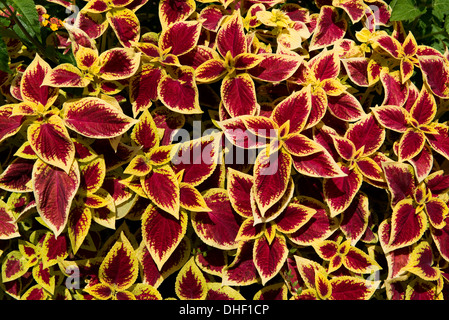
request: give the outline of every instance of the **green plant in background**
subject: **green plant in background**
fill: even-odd
[[[416,39],[419,43],[428,45],[442,52],[449,46],[449,0],[394,0],[389,4],[392,8],[391,21],[399,21],[403,22],[404,28],[413,32]]]

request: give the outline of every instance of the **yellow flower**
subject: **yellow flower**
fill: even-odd
[[[45,25],[46,27],[49,23],[48,19],[50,18],[49,14],[43,14],[42,17],[41,25],[45,27]]]
[[[43,22],[43,26],[47,26],[49,24],[51,25],[49,26],[52,31],[56,31],[62,26],[63,22],[57,18],[55,17],[53,17],[48,20],[47,19]]]

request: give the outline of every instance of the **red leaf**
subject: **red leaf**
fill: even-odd
[[[211,59],[206,61],[196,68],[195,72],[196,80],[201,83],[209,83],[217,81],[227,73],[227,68],[226,70],[225,64],[223,60],[215,59]]]
[[[403,106],[408,96],[408,83],[402,83],[400,75],[398,72],[393,72],[391,73],[381,73],[381,81],[383,85],[385,93],[384,99],[382,105],[388,105]]]
[[[272,243],[270,245],[266,238],[262,237],[256,239],[253,250],[254,254],[254,263],[257,270],[262,280],[262,285],[265,285],[266,282],[276,276],[280,270],[287,258],[288,251],[284,236],[276,235]]]
[[[255,221],[253,217],[250,217],[245,220],[244,220],[240,226],[238,233],[236,237],[236,241],[244,241],[253,240],[263,236],[263,235],[265,231],[265,225],[262,223],[255,224]]]
[[[320,144],[309,138],[304,135],[297,133],[286,135],[283,146],[287,152],[294,156],[298,156],[298,157],[310,155],[323,150],[323,148]]]
[[[241,241],[238,246],[237,252],[233,262],[226,267],[223,272],[223,285],[227,285],[231,286],[236,285],[240,286],[243,285],[249,285],[257,282],[258,276],[258,272],[255,266],[253,259],[253,241]]]
[[[84,48],[93,49],[91,50],[96,50],[95,41],[88,36],[88,34],[79,28],[68,23],[63,26],[68,32],[69,39],[64,40],[68,42],[63,42],[65,48],[71,44],[72,49],[74,54],[76,55],[76,53]]]
[[[441,255],[445,260],[449,260],[449,217],[446,217],[444,221],[445,225],[442,229],[438,229],[431,227],[431,231],[432,238],[435,242],[436,247],[437,247],[439,252]]]
[[[316,212],[309,220],[306,224],[293,233],[288,235],[288,238],[294,243],[303,246],[307,246],[319,241],[327,238],[335,231],[336,225],[336,221],[328,217],[327,210],[327,206],[316,199],[302,196],[297,199],[299,200],[293,200],[293,203],[297,203],[316,210]]]
[[[142,65],[142,69],[139,71],[131,78],[129,88],[130,102],[132,103],[134,116],[135,116],[141,111],[148,108],[152,105],[152,101],[157,100],[158,97],[157,90],[158,85],[162,78],[163,74],[162,70],[158,68],[154,68],[151,64]]]
[[[338,253],[339,245],[334,241],[329,240],[325,240],[313,246],[318,255],[323,259],[328,261],[335,257]]]
[[[167,261],[181,242],[186,232],[188,219],[187,214],[183,211],[180,212],[180,218],[178,219],[159,208],[150,204],[146,209],[142,216],[142,236],[147,248],[159,270],[162,270],[162,268]]]
[[[345,135],[346,138],[352,141],[357,151],[363,147],[363,151],[362,156],[368,156],[374,154],[382,145],[384,141],[385,137],[385,131],[375,120],[374,116],[371,113],[354,124],[351,124]]]
[[[80,174],[76,160],[68,173],[48,165],[40,160],[37,160],[34,166],[32,176],[35,197],[38,212],[43,220],[50,228],[57,237],[62,232],[67,223],[70,206],[80,184]]]
[[[174,79],[170,75],[163,76],[157,87],[158,95],[160,99],[164,104],[169,109],[179,113],[188,114],[201,113],[203,112],[199,104],[199,96],[198,89],[195,82],[194,71],[193,67],[183,66],[176,70],[177,72]]]
[[[210,247],[203,243],[198,249],[203,253],[196,255],[195,260],[196,263],[201,269],[209,274],[216,275],[221,277],[223,273],[224,268],[228,266],[228,256],[226,253],[226,251]]]
[[[399,201],[393,209],[391,228],[391,236],[388,245],[389,251],[404,247],[412,244],[419,240],[422,236],[427,227],[426,225],[427,221],[426,214],[422,211],[418,212],[413,205],[413,199],[405,199],[400,201]]]
[[[349,16],[353,24],[359,21],[360,21],[365,14],[365,7],[362,2],[356,1],[345,1],[347,2],[342,2],[337,4],[336,6],[342,8]]]
[[[84,79],[82,74],[79,69],[72,65],[73,64],[61,64],[56,67],[47,74],[43,82],[46,86],[47,85],[54,87],[86,87],[91,81],[87,79]]]
[[[311,100],[310,87],[306,87],[298,91],[294,92],[289,96],[280,102],[274,109],[272,113],[271,117],[276,124],[280,127],[289,120],[290,123],[290,133],[301,132],[305,126],[307,122],[310,112],[312,108]]]
[[[132,76],[136,73],[140,63],[140,53],[136,53],[134,49],[128,48],[114,48],[103,52],[98,58],[98,62],[100,67],[98,73],[101,78],[105,80],[119,80],[126,79]]]
[[[338,96],[328,96],[328,107],[330,112],[336,117],[342,120],[347,121],[354,121],[358,120],[365,114],[363,109],[359,101],[352,95],[348,93],[344,93]]]
[[[254,149],[258,148],[267,147],[269,140],[264,137],[257,136],[249,130],[247,130],[244,119],[244,116],[240,116],[238,117],[234,117],[223,121],[219,123],[220,127],[223,129],[226,140],[226,144],[228,141],[237,147],[241,149]]]
[[[217,33],[217,49],[224,58],[229,51],[231,56],[235,57],[239,54],[247,52],[247,44],[244,31],[243,22],[241,15],[239,10],[236,10],[233,15],[229,17],[227,21],[222,25]]]
[[[408,271],[418,276],[423,280],[432,281],[436,280],[441,277],[440,271],[438,267],[432,267],[434,260],[432,250],[430,245],[427,241],[423,241],[414,248],[410,256],[410,258],[407,264],[403,269],[404,271]]]
[[[435,95],[444,99],[447,99],[449,96],[449,88],[445,85],[448,81],[449,77],[449,67],[446,60],[442,57],[435,55],[418,55],[419,64],[425,79],[430,88]]]
[[[127,131],[136,121],[117,110],[114,106],[99,98],[90,97],[64,103],[64,108],[65,114],[64,121],[67,127],[89,138],[112,138],[120,135]]]
[[[447,159],[449,159],[449,128],[445,125],[438,125],[433,127],[435,129],[437,133],[435,134],[426,134],[426,136],[427,140],[434,151],[435,151]]]
[[[175,289],[177,295],[180,299],[185,300],[204,300],[207,294],[206,281],[204,276],[201,271],[195,263],[193,256],[183,267],[179,272],[176,278]]]
[[[75,26],[79,28],[85,32],[90,38],[95,39],[99,38],[105,31],[107,27],[107,24],[105,20],[102,15],[99,15],[94,13],[84,12],[80,12],[78,16],[75,21]],[[69,7],[73,6],[70,2]]]
[[[252,115],[256,114],[257,104],[255,85],[250,76],[246,72],[235,76],[226,76],[223,80],[221,86],[221,95],[224,106],[231,116],[232,117],[236,117],[242,115]]]
[[[59,258],[63,260],[68,256],[68,248],[66,236],[64,234],[56,238],[52,233],[47,233],[42,245],[42,251],[41,251],[43,266],[45,268],[57,264]]]
[[[412,118],[417,121],[419,125],[426,125],[431,123],[435,116],[437,111],[437,107],[435,99],[433,95],[427,90],[425,86],[423,86],[416,100],[409,111]]]
[[[438,194],[449,188],[449,175],[444,174],[444,170],[439,170],[429,175],[426,180],[426,184],[428,188],[432,191],[432,193]]]
[[[54,293],[55,285],[55,278],[52,270],[44,266],[42,261],[39,261],[38,264],[33,267],[32,271],[33,277],[39,285],[43,287],[44,289],[53,294]]]
[[[382,269],[375,260],[362,250],[352,246],[349,246],[349,249],[344,258],[343,261],[344,266],[349,270],[355,273],[373,273],[381,269]]]
[[[329,46],[333,44],[339,40],[343,38],[346,32],[347,24],[346,20],[337,20],[338,14],[337,10],[330,6],[322,6],[317,22],[317,26],[316,27],[310,43],[310,50],[315,50]]]
[[[186,1],[172,0],[163,0],[159,2],[159,15],[160,21],[164,29],[168,27],[177,22],[186,20],[191,14],[195,11],[196,5],[195,1],[191,0]]]
[[[328,79],[336,79],[340,72],[340,63],[339,58],[336,52],[334,51],[323,50],[321,53],[314,57],[309,61],[307,65],[317,81],[322,81]]]
[[[392,208],[400,201],[412,195],[414,190],[416,186],[414,179],[414,174],[413,170],[411,166],[404,163],[388,162],[382,164],[385,176],[389,189],[391,193],[391,202]]]
[[[204,19],[204,22],[202,24],[204,28],[210,31],[217,32],[220,26],[221,21],[225,18],[225,13],[222,7],[218,5],[209,5],[201,10],[200,15],[199,14],[200,19]]]
[[[99,157],[92,161],[87,164],[80,166],[81,176],[81,180],[80,187],[87,191],[91,193],[95,193],[103,185],[104,179],[106,175],[106,166],[104,161],[103,156],[99,156]]]
[[[131,10],[127,8],[122,8],[109,11],[106,15],[108,21],[115,33],[121,44],[126,48],[130,48],[139,40],[140,34],[140,25],[139,20],[135,13]]]
[[[439,295],[437,286],[435,283],[423,280],[419,278],[415,278],[414,280],[410,281],[410,286],[411,290],[406,291],[405,300],[435,300]]]
[[[400,162],[405,161],[410,159],[418,155],[423,149],[426,142],[426,138],[425,134],[419,131],[415,131],[415,130],[411,128],[404,132],[399,142],[398,149],[398,157]]]
[[[358,86],[365,87],[369,86],[368,77],[368,69],[367,71],[369,59],[362,57],[354,57],[356,58],[343,59],[342,62],[351,81]]]
[[[0,238],[1,240],[5,240],[16,237],[20,237],[19,229],[18,228],[17,224],[13,215],[10,211],[6,209],[6,205],[2,200],[0,203],[1,207],[0,208]]]
[[[91,67],[92,67],[98,63],[98,50],[85,47],[80,47],[80,49],[76,52],[75,57],[76,62],[79,69],[82,70],[87,70]],[[50,78],[51,81],[51,72],[50,74],[46,76],[46,78]]]
[[[348,176],[329,179],[326,179],[323,184],[324,196],[326,203],[329,205],[331,216],[335,216],[348,208],[356,194],[360,188],[363,181],[363,178],[361,174],[354,170],[352,171],[345,167],[342,167],[342,171],[346,173]]]
[[[49,164],[62,169],[67,172],[68,172],[73,162],[75,154],[75,147],[63,122],[59,116],[53,115],[43,123],[35,123],[29,126],[27,132],[28,140],[33,151],[44,161]]]
[[[109,7],[108,3],[104,0],[92,0],[94,1],[90,1],[90,3],[83,9],[89,12],[101,13],[106,11],[110,8]]]
[[[277,83],[286,80],[292,76],[301,64],[302,60],[296,57],[279,54],[262,54],[261,56],[263,59],[258,65],[248,70],[249,74],[256,79],[264,81]]]
[[[426,202],[425,206],[425,210],[429,219],[429,221],[434,228],[440,229],[445,226],[445,224],[444,220],[446,216],[449,212],[449,208],[448,208],[446,203],[442,199],[435,197],[432,198]]]
[[[141,178],[143,189],[150,199],[159,207],[175,217],[179,217],[180,199],[180,190],[178,181],[172,168],[168,164],[161,167],[154,168],[153,171],[146,176]]]
[[[340,224],[340,228],[345,235],[347,239],[351,240],[351,245],[354,246],[363,235],[365,231],[368,226],[368,220],[370,215],[369,206],[369,198],[363,193],[359,192],[354,198],[351,204],[342,214],[342,219]]]
[[[21,96],[25,102],[31,103],[35,105],[41,104],[45,107],[50,105],[56,100],[58,92],[58,88],[55,88],[44,85],[42,85],[45,77],[51,70],[50,65],[45,61],[36,53],[36,56],[29,66],[27,68],[23,74],[21,80]]]
[[[414,68],[414,64],[410,61],[407,59],[402,59],[400,63],[400,68],[401,78],[403,83],[409,79],[410,79],[413,74]]]
[[[16,158],[2,173],[0,176],[0,188],[12,192],[29,192],[33,190],[27,185],[31,179],[32,169],[35,161],[26,159]]]
[[[131,139],[137,143],[142,147],[142,152],[149,152],[153,148],[158,147],[159,143],[158,129],[151,114],[145,109],[141,115],[138,123],[134,127],[131,133]]]
[[[237,55],[234,59],[234,66],[236,70],[241,70],[250,69],[260,64],[260,62],[264,60],[260,55],[249,53],[244,53]]]
[[[356,150],[354,145],[351,140],[335,135],[331,136],[331,137],[334,143],[334,146],[339,156],[348,161],[349,161],[353,160],[356,154]]]
[[[238,242],[236,238],[242,218],[233,211],[229,201],[228,193],[223,189],[209,189],[203,196],[207,206],[211,210],[207,212],[192,212],[191,217],[192,224],[198,236],[207,244],[213,247],[224,250],[235,249],[238,247]]]
[[[228,188],[227,188],[231,204],[234,210],[242,216],[247,218],[252,217],[252,210],[250,200],[250,191],[253,185],[253,178],[252,176],[235,170],[231,168],[228,168],[227,180],[228,182]]]
[[[109,285],[102,283],[98,283],[84,288],[84,290],[95,298],[101,300],[107,300],[111,298],[112,296],[113,290]]]
[[[276,300],[287,300],[287,287],[285,283],[276,283],[274,284],[265,286],[254,295],[253,300],[267,300],[271,301]]]
[[[375,43],[378,45],[392,56],[398,59],[402,50],[402,46],[399,42],[399,41],[392,37],[388,35],[382,35],[375,38]]]
[[[163,281],[167,277],[181,268],[186,263],[190,256],[191,246],[189,238],[184,237],[169,258],[164,264],[160,271],[157,266],[143,241],[137,252],[139,261],[142,268],[142,282],[157,288]]]
[[[19,131],[24,120],[25,120],[23,116],[12,116],[13,105],[4,105],[0,107],[0,142],[9,137],[15,135]]]
[[[281,199],[287,189],[287,187],[290,176],[292,160],[291,156],[287,153],[283,151],[279,153],[273,153],[268,157],[265,153],[265,149],[259,153],[254,166],[254,178],[255,198],[263,217],[267,210],[279,200]]]
[[[314,127],[322,120],[326,113],[328,105],[328,100],[327,95],[323,88],[319,87],[315,87],[313,91],[310,95],[311,95],[311,109],[306,129]]]
[[[180,128],[184,126],[185,122],[185,116],[181,114],[174,112],[163,106],[160,106],[155,108],[152,112],[153,120],[155,121],[157,128],[164,129],[164,133],[161,140],[161,145],[166,145],[171,144],[172,140],[172,136],[175,131]]]
[[[193,186],[197,186],[203,182],[212,175],[217,166],[218,144],[221,140],[218,136],[210,135],[201,138],[188,141],[180,145],[178,150],[172,159],[173,169],[177,174],[184,169],[183,178],[183,182],[191,184]]]
[[[190,185],[185,183],[180,183],[180,206],[186,209],[186,210],[203,212],[204,211],[208,211],[210,210],[207,206],[203,197],[199,191],[194,187]]]
[[[242,116],[241,118],[247,130],[259,137],[268,138],[274,138],[278,135],[277,131],[278,129],[275,123],[269,118],[262,116]]]
[[[346,175],[331,156],[328,151],[324,150],[307,156],[301,157],[292,156],[293,164],[296,170],[302,174],[314,177],[331,178],[342,177]]]
[[[315,277],[315,288],[317,292],[319,297],[324,300],[328,299],[332,292],[332,288],[330,283],[328,279],[327,280],[327,275],[321,272],[316,272]]]
[[[408,115],[407,111],[403,108],[398,106],[389,105],[387,106],[383,106],[372,108],[373,113],[380,124],[386,128],[399,132],[405,132],[408,127]]]
[[[133,248],[129,241],[122,231],[119,239],[112,247],[101,264],[99,271],[99,278],[102,283],[106,284],[119,291],[122,291],[130,287],[136,281],[138,274],[138,262]]]
[[[287,186],[287,188],[280,200],[275,203],[262,215],[259,207],[256,203],[255,196],[255,190],[254,186],[251,190],[251,204],[253,212],[253,216],[256,224],[267,223],[279,217],[292,199],[294,192],[294,183],[292,178],[290,176]]]
[[[354,277],[346,276],[340,276],[332,279],[330,281],[332,289],[332,293],[330,297],[331,300],[369,300],[376,290],[380,282],[374,282]]]
[[[159,39],[159,48],[163,51],[171,48],[169,52],[174,55],[178,56],[186,53],[193,49],[196,46],[200,36],[201,24],[196,21],[184,21],[180,22],[176,22],[169,27],[163,31]]]
[[[69,215],[68,222],[68,233],[70,240],[73,253],[77,254],[76,253],[82,244],[88,234],[92,220],[92,216],[91,209],[83,206],[76,205],[71,208]]]

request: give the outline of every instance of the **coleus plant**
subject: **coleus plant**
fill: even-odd
[[[419,39],[399,22],[390,22],[391,8],[384,0],[319,0],[305,4],[274,0],[161,1],[135,0],[0,0],[0,91],[0,226],[1,298],[31,300],[57,299],[142,300],[179,299],[183,300],[304,299],[444,299],[448,298],[449,231],[448,220],[449,102],[449,53],[419,43]]]

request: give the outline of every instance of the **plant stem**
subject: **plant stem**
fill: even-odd
[[[420,37],[416,37],[415,39],[417,40],[421,40],[427,38],[432,37],[432,36],[444,33],[444,30],[436,32],[435,32],[424,35]]]

